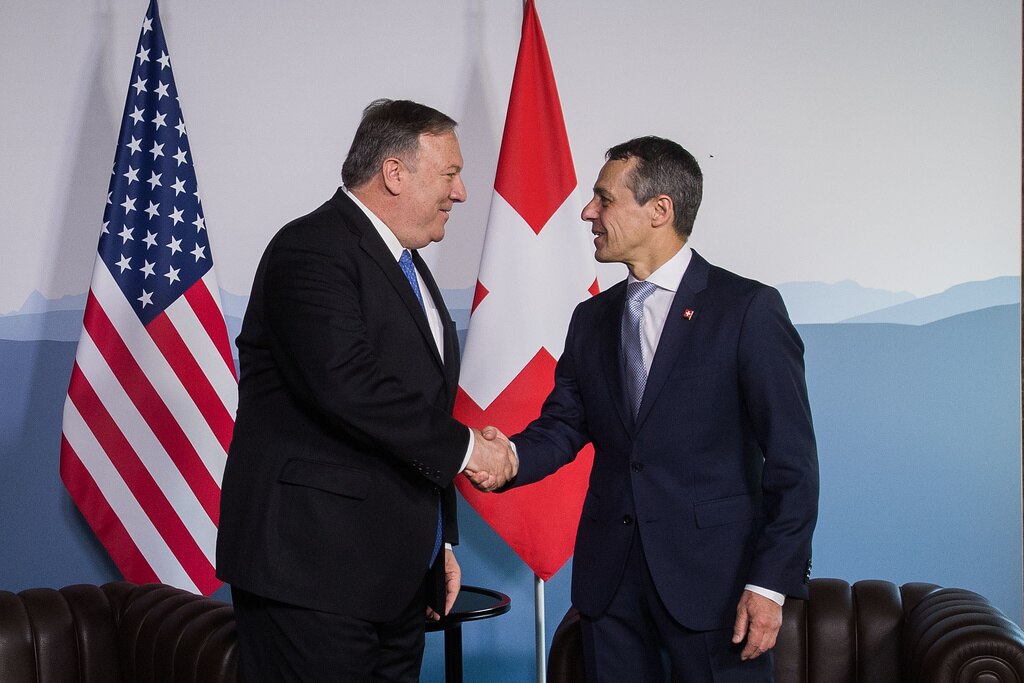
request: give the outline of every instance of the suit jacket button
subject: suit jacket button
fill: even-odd
[[[643,463],[637,462],[633,462],[631,465],[631,469],[634,473],[638,473],[642,471],[644,467]]]
[[[633,518],[632,516],[627,514],[628,515],[623,516],[622,521],[623,525],[632,525],[633,523]]]

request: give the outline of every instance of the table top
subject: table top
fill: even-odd
[[[511,601],[509,596],[494,590],[467,585],[463,585],[450,613],[439,621],[427,620],[426,631],[431,632],[444,630],[459,626],[464,622],[490,618],[503,614],[509,611],[511,607]]]

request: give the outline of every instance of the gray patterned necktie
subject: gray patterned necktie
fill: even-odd
[[[657,288],[655,284],[645,281],[632,281],[627,286],[627,301],[622,320],[621,335],[626,381],[627,398],[634,417],[637,417],[647,379],[647,371],[644,363],[642,326],[644,302]]]

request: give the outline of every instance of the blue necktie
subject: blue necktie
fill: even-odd
[[[627,301],[622,320],[621,335],[626,381],[627,398],[634,417],[638,414],[647,379],[647,371],[644,363],[642,338],[642,326],[644,302],[657,288],[655,284],[645,281],[633,281],[627,285]]]
[[[421,306],[425,311],[425,306],[417,279],[415,267],[412,261],[410,250],[403,250],[400,258],[398,262],[415,295]],[[437,524],[435,542],[428,567],[433,565],[440,551],[442,543],[443,522],[442,517],[441,499],[439,495],[438,500],[438,507]]]
[[[415,295],[421,306],[425,311],[425,306],[419,286],[414,265],[412,260],[410,251],[406,249],[402,251],[401,257],[398,262]]]

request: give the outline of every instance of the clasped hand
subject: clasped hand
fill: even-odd
[[[489,426],[481,430],[473,429],[475,441],[473,451],[468,464],[463,473],[479,491],[490,492],[506,485],[518,472],[519,461],[507,437],[495,427]]]

